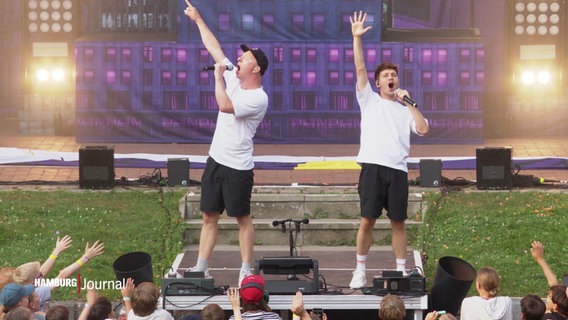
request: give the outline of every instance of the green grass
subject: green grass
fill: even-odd
[[[530,254],[530,245],[535,239],[545,244],[545,257],[559,278],[568,270],[567,262],[568,252],[564,230],[568,230],[568,193],[520,192],[488,192],[428,193],[429,208],[423,226],[417,231],[418,235],[412,246],[420,250],[428,257],[425,270],[430,280],[434,279],[439,257],[450,256],[461,258],[477,269],[484,266],[493,266],[501,275],[500,294],[518,297],[531,293],[546,296],[548,286],[542,271]],[[473,284],[469,294],[475,293]]]
[[[79,258],[84,253],[86,241],[91,244],[100,239],[105,245],[105,252],[82,267],[79,272],[84,280],[111,281],[116,280],[112,264],[120,256],[129,252],[143,251],[152,255],[153,274],[159,277],[163,270],[170,265],[181,250],[183,225],[178,208],[178,202],[185,193],[170,189],[166,191],[159,190],[143,191],[91,191],[87,190],[75,191],[18,191],[0,192],[0,267],[14,267],[30,261],[45,261],[55,246],[57,235],[70,235],[73,240],[72,246],[60,255],[55,266],[46,278],[54,278],[59,271]],[[53,300],[61,300],[80,298],[75,289],[62,287],[54,291]],[[114,298],[121,294],[116,290],[101,290],[102,294]]]

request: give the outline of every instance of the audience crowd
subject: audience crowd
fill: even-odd
[[[239,288],[228,288],[226,297],[232,308],[232,315],[228,315],[218,304],[208,304],[199,313],[175,315],[158,307],[160,288],[152,282],[143,282],[135,285],[134,279],[127,279],[121,291],[124,314],[119,316],[120,320],[248,320],[256,319],[282,320],[281,315],[269,308],[269,294],[264,290],[265,282],[261,275],[248,275],[242,281]],[[69,308],[63,305],[49,304],[52,291],[58,287],[38,285],[38,279],[46,279],[60,254],[70,247],[72,242],[71,237],[65,236],[57,239],[54,249],[45,262],[32,261],[13,268],[0,269],[0,320],[73,320]],[[424,320],[513,320],[513,302],[511,298],[499,295],[499,273],[493,268],[488,266],[478,269],[474,285],[478,295],[464,298],[458,315],[453,315],[442,310],[434,310],[424,315]],[[528,294],[520,300],[521,320],[568,320],[568,303],[567,274],[559,281],[544,257],[544,245],[536,240],[531,246],[531,256],[541,268],[549,286],[548,296],[544,299],[534,294]],[[107,297],[99,296],[95,288],[87,288],[85,301],[77,320],[109,320],[117,318],[112,303]],[[382,298],[378,307],[378,320],[402,320],[408,318],[402,297],[389,293]],[[104,252],[104,244],[96,240],[91,247],[87,242],[83,255],[56,275],[55,279],[69,278],[88,262]],[[289,310],[294,320],[327,320],[327,314],[317,314],[305,308],[302,293],[298,292],[293,298]]]

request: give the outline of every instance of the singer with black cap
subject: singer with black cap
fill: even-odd
[[[357,75],[356,96],[361,112],[361,125],[360,148],[356,160],[361,166],[358,187],[361,211],[361,217],[357,237],[356,269],[349,287],[355,289],[366,287],[366,261],[372,242],[373,228],[383,209],[387,209],[387,215],[391,222],[392,234],[392,247],[396,261],[396,270],[406,273],[406,262],[407,240],[405,225],[407,217],[408,193],[409,193],[407,159],[410,147],[410,134],[426,135],[429,130],[428,123],[406,90],[400,89],[400,84],[397,65],[387,62],[383,63],[376,68],[374,74],[375,86],[379,92],[374,92],[372,86],[369,82],[367,70],[365,65],[362,38],[373,26],[365,25],[367,14],[360,11],[354,13],[350,20],[352,32],[355,70]]]
[[[200,236],[197,263],[189,271],[203,271],[207,276],[209,267],[208,261],[214,249],[218,233],[218,222],[221,214],[226,210],[228,216],[236,218],[239,228],[239,241],[242,262],[238,284],[251,273],[254,239],[254,228],[250,211],[250,201],[253,185],[253,137],[267,110],[268,97],[261,84],[262,78],[268,67],[268,59],[261,49],[240,45],[243,52],[235,65],[227,58],[218,41],[197,10],[190,2],[186,0],[187,8],[183,11],[198,27],[203,44],[211,55],[214,61],[215,96],[219,109],[215,131],[212,140],[206,165],[201,181],[201,192],[200,209],[203,213],[203,225]]]

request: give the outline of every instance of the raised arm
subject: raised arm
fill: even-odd
[[[205,22],[200,15],[198,10],[188,1],[190,0],[185,0],[187,7],[184,12],[189,18],[195,22],[199,29],[202,41],[206,48],[213,58],[216,63],[222,62],[226,57],[218,41]]]
[[[548,264],[544,257],[544,247],[542,243],[538,241],[534,241],[531,245],[530,251],[533,258],[539,265],[543,271],[549,285],[549,286],[558,285],[559,282],[556,276]]]
[[[56,245],[52,252],[46,261],[41,265],[40,270],[41,274],[46,278],[53,267],[57,258],[58,258],[60,254],[71,246],[72,240],[69,235],[65,235],[63,238],[57,237]]]
[[[61,279],[68,278],[85,264],[87,263],[95,257],[99,255],[104,253],[104,244],[97,241],[91,246],[89,246],[89,243],[86,243],[85,249],[85,253],[75,262],[70,265],[64,269],[60,271],[59,275],[56,277]],[[53,286],[52,290],[55,288]]]
[[[369,30],[373,27],[369,26],[365,27],[364,24],[367,14],[359,10],[359,13],[355,12],[354,13],[350,20],[353,38],[354,61],[355,66],[357,79],[357,91],[362,91],[366,86],[368,82],[368,77],[364,59],[362,40],[362,36]]]
[[[240,306],[239,288],[229,288],[227,292],[227,296],[230,303],[231,304],[235,320],[242,320],[242,316]]]

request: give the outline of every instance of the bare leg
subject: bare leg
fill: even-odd
[[[239,227],[239,237],[240,247],[242,262],[251,263],[253,254],[255,236],[255,232],[253,224],[251,215],[249,215],[238,217],[237,220]]]
[[[405,221],[395,221],[391,220],[392,234],[392,248],[396,259],[406,259],[407,243],[407,237],[405,225]]]
[[[203,226],[201,230],[199,246],[199,251],[198,258],[208,260],[212,253],[215,246],[218,233],[218,223],[220,216],[220,212],[215,212],[211,213],[203,213]]]
[[[369,219],[361,216],[360,224],[357,235],[357,254],[362,255],[367,255],[370,249],[372,241],[372,237],[373,229],[376,223],[376,219]]]

